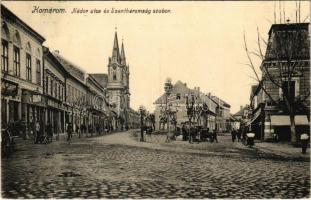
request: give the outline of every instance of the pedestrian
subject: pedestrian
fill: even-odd
[[[214,129],[213,132],[213,136],[214,142],[215,140],[217,144],[218,142],[216,129]]]
[[[236,130],[234,128],[231,132],[232,140],[232,142],[235,142],[236,136]]]
[[[237,135],[238,141],[239,143],[241,141],[241,137],[242,131],[240,127],[237,131]]]
[[[79,138],[81,138],[81,132],[80,128],[78,124],[76,124],[76,131],[78,135]]]
[[[302,154],[306,154],[307,149],[309,140],[309,138],[308,134],[304,133],[305,134],[301,134],[300,139],[301,140]]]
[[[69,141],[72,137],[72,130],[73,132],[72,128],[72,124],[70,123],[69,122],[67,129],[68,134],[67,135],[67,141]]]
[[[46,126],[47,130],[47,135],[49,139],[50,142],[52,142],[53,134],[52,126],[50,122],[51,121],[48,121]]]
[[[40,124],[38,120],[35,125],[36,137],[36,142],[35,140],[36,145],[38,142],[42,143],[42,141],[40,129]]]

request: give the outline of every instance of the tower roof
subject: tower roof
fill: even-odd
[[[126,60],[124,48],[123,40],[122,39],[121,53],[121,60],[122,64],[126,65]]]
[[[116,57],[118,61],[119,57],[120,59],[119,47],[118,43],[117,30],[115,33],[114,42],[112,54],[113,59],[115,57]]]

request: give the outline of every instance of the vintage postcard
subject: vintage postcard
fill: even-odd
[[[310,2],[297,0],[293,1],[34,1],[1,1],[1,198],[53,199],[57,198],[120,199],[263,199],[310,198]]]

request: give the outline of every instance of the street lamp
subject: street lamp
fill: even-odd
[[[143,127],[144,123],[143,125],[143,117],[145,109],[145,108],[142,104],[139,108],[140,112],[141,126],[141,134],[140,141],[143,142],[144,140],[143,131],[144,133]]]
[[[170,132],[170,110],[168,102],[168,98],[172,91],[172,87],[171,78],[167,78],[165,83],[164,88],[166,96],[166,107],[165,111],[167,115],[168,130],[167,137],[169,142]]]

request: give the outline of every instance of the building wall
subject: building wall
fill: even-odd
[[[6,24],[2,26],[2,33],[1,37],[3,38],[7,37],[3,34],[8,34],[7,40],[9,37],[8,51],[9,73],[12,74],[13,66],[13,46],[19,47],[20,53],[20,79],[26,80],[26,53],[29,53],[31,55],[31,59],[32,71],[31,76],[32,80],[28,82],[38,85],[42,90],[41,84],[37,84],[36,69],[36,60],[40,60],[41,79],[42,81],[42,44],[35,38],[31,36],[26,32],[18,25],[14,23],[5,21],[7,20],[4,17],[4,24]],[[34,84],[32,88],[35,88]],[[7,30],[5,30],[7,26]]]
[[[14,96],[6,94],[2,96],[1,109],[1,121],[2,125],[6,125],[9,123],[19,123],[21,119],[25,122],[25,126],[22,132],[16,133],[17,135],[22,134],[26,137],[34,131],[32,124],[38,120],[42,122],[43,112],[43,96],[39,94],[42,93],[42,75],[43,71],[42,52],[42,42],[45,40],[38,34],[28,28],[26,28],[24,23],[11,14],[1,4],[1,17],[2,21],[1,28],[1,39],[7,42],[8,50],[7,71],[0,70],[3,76],[1,84],[3,86],[8,83],[8,81],[12,82],[18,85],[17,94]],[[13,72],[14,56],[14,46],[18,47],[20,56],[19,63],[19,72],[16,76]],[[31,80],[26,80],[26,52],[31,56]],[[39,67],[40,75],[37,80],[37,68],[36,61],[39,60]],[[3,47],[1,44],[1,56],[3,52]],[[1,63],[2,70],[4,66]]]

